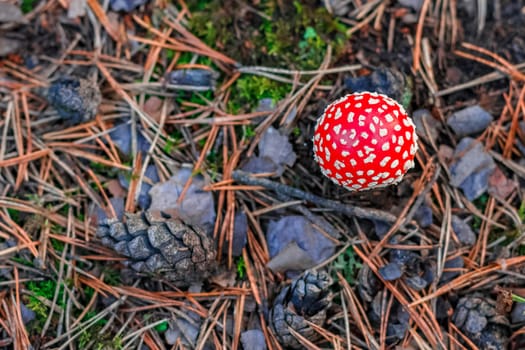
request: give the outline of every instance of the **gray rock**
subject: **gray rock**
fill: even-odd
[[[512,310],[511,315],[511,322],[514,324],[520,323],[524,323],[525,321],[525,303],[521,302],[516,302]]]
[[[445,270],[446,269],[459,269],[464,267],[464,262],[463,257],[459,256],[452,259],[447,260],[444,265]],[[449,281],[458,276],[459,276],[460,272],[458,271],[444,271],[441,276],[440,283],[445,283]]]
[[[267,348],[264,334],[261,330],[257,329],[251,329],[253,330],[244,331],[241,335],[241,342],[243,349],[256,350],[266,350]]]
[[[193,224],[199,225],[209,231],[214,227],[216,214],[212,192],[203,191],[203,187],[207,184],[204,178],[200,175],[194,176],[193,180],[181,203],[178,203],[178,199],[187,181],[192,174],[191,169],[181,168],[168,181],[154,185],[149,192],[151,199],[150,211],[162,211],[181,216]]]
[[[138,204],[142,210],[147,210],[149,207],[151,202],[149,192],[152,186],[149,182],[157,183],[160,179],[155,165],[151,163],[146,169],[145,174],[145,178],[142,182],[138,199]],[[119,173],[118,177],[120,185],[124,188],[128,189],[130,183],[128,177],[123,173]]]
[[[465,136],[481,132],[487,128],[493,120],[493,116],[478,105],[474,105],[456,112],[447,119],[447,123],[457,136]]]
[[[201,87],[206,87],[213,88],[215,84],[216,73],[210,70],[206,69],[179,69],[169,73],[167,79],[169,84],[179,85],[183,85]]]
[[[423,0],[398,0],[398,3],[402,6],[406,7],[411,8],[417,12],[420,10],[423,3]]]
[[[115,126],[109,134],[113,142],[125,156],[130,157],[132,152],[132,137],[131,122],[126,122],[119,125]],[[144,154],[148,152],[150,145],[149,141],[143,136],[141,130],[143,129],[137,125],[136,140],[136,144],[137,152],[140,152]]]
[[[242,251],[245,246],[247,242],[248,219],[244,211],[240,212],[237,212],[234,219],[234,227],[233,238],[232,251],[232,255],[236,257],[242,255]]]
[[[25,304],[21,303],[20,306],[20,311],[22,319],[22,322],[27,325],[29,322],[33,321],[36,317],[36,313],[32,310],[28,308]]]
[[[277,221],[271,221],[268,227],[267,234],[267,240],[270,256],[272,259],[291,243],[295,242],[299,248],[305,251],[312,260],[317,264],[321,263],[334,254],[335,250],[335,245],[332,240],[328,239],[311,224],[312,223],[302,216],[285,216]]]
[[[403,270],[401,265],[395,262],[391,262],[386,265],[379,268],[379,273],[383,279],[387,280],[388,281],[393,281],[399,279],[403,274]]]
[[[292,166],[295,162],[297,157],[289,140],[287,135],[283,135],[276,129],[272,127],[269,127],[262,137],[258,145],[259,157],[270,159],[277,167],[277,175],[280,176],[284,170],[284,165]]]
[[[132,11],[138,7],[145,4],[149,0],[110,0],[109,4],[112,10],[115,11],[131,12]]]
[[[480,142],[468,137],[464,137],[459,143],[454,153],[454,160],[450,167],[450,184],[454,187],[461,188],[468,199],[472,200],[478,197],[488,189],[488,182],[490,174],[496,166],[494,161],[488,152],[485,151],[483,146]]]
[[[452,227],[458,238],[461,243],[471,246],[476,242],[477,237],[471,228],[470,225],[455,215],[452,215],[451,219]]]
[[[414,215],[414,218],[419,225],[420,227],[424,228],[428,227],[432,224],[433,220],[432,210],[428,205],[424,204],[422,204],[416,211]]]
[[[429,110],[425,109],[420,109],[413,112],[412,118],[416,127],[416,132],[419,136],[425,140],[429,140],[436,141],[438,136],[441,129],[441,122],[434,118]]]

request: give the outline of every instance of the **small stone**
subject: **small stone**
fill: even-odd
[[[425,228],[429,227],[432,223],[433,221],[433,217],[432,210],[428,205],[424,204],[422,204],[416,211],[414,215],[414,218],[421,228]]]
[[[291,166],[295,163],[297,157],[289,140],[287,135],[283,135],[276,129],[272,127],[269,127],[262,137],[258,145],[259,155],[260,158],[267,158],[277,166],[276,175],[279,176],[284,172],[284,165]]]
[[[405,277],[404,279],[408,286],[413,289],[417,291],[420,291],[427,287],[429,283],[424,279],[422,277],[415,275],[417,276]]]
[[[332,240],[327,238],[311,224],[312,223],[302,216],[284,216],[277,221],[271,221],[266,234],[269,252],[271,259],[278,254],[289,244],[294,242],[317,264],[321,263],[333,255],[335,251],[335,245]]]
[[[383,279],[387,280],[388,281],[393,281],[399,279],[403,274],[402,264],[401,266],[400,264],[393,262],[391,262],[386,265],[379,268],[379,273]]]
[[[452,215],[451,220],[452,227],[457,236],[459,241],[464,244],[469,246],[473,245],[476,241],[477,237],[471,228],[470,225],[455,215]]]
[[[464,262],[463,257],[459,256],[454,258],[453,258],[446,261],[444,265],[444,269],[460,269],[464,267]],[[440,283],[445,283],[449,281],[458,276],[459,276],[460,272],[461,271],[444,271],[441,276]]]
[[[253,330],[244,331],[241,335],[241,342],[243,349],[258,350],[266,350],[267,348],[264,334],[261,330],[257,329],[251,329]]]
[[[454,160],[450,167],[450,184],[454,187],[458,187],[462,189],[467,199],[472,200],[478,197],[487,190],[489,177],[496,165],[489,153],[485,151],[483,146],[480,142],[468,137],[464,137],[458,144],[454,153]]]
[[[26,325],[30,322],[36,319],[36,313],[32,310],[28,308],[25,304],[21,303],[20,306],[20,313],[22,318],[22,322]]]
[[[525,323],[525,303],[521,302],[517,302],[515,303],[511,313],[511,321],[513,324],[524,323]]]
[[[110,2],[109,3],[112,11],[117,11],[130,12],[137,8],[138,7],[143,5],[147,3],[149,1],[147,0],[110,0]]]
[[[425,109],[420,109],[412,112],[412,118],[414,123],[416,127],[416,132],[419,136],[425,140],[431,140],[435,142],[439,136],[439,132],[441,129],[441,124],[438,120],[434,118],[429,110]]]
[[[345,78],[344,81],[345,87],[353,92],[371,91],[386,95],[398,101],[401,101],[405,90],[405,77],[399,70],[391,68],[380,67],[368,75],[354,78],[354,77]]]
[[[447,120],[447,124],[454,132],[457,136],[464,136],[479,133],[487,128],[493,120],[493,116],[478,105],[474,105],[463,109],[452,114]]]
[[[167,79],[169,84],[178,85],[183,85],[201,87],[208,87],[211,89],[215,84],[216,73],[210,70],[206,69],[181,69],[170,72]]]

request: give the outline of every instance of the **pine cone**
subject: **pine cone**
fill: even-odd
[[[326,319],[326,311],[330,306],[333,295],[328,288],[332,282],[330,276],[325,272],[319,272],[307,271],[303,276],[293,281],[290,285],[283,288],[278,295],[270,312],[270,324],[277,338],[283,346],[296,349],[305,348],[290,332],[289,328],[291,328],[310,341],[315,341],[319,338],[319,334],[306,322],[308,321],[322,327]]]
[[[151,212],[141,212],[136,214],[126,213],[123,221],[114,218],[104,220],[98,227],[97,236],[101,238],[103,244],[112,248],[119,253],[129,258],[128,264],[134,271],[157,275],[170,281],[180,287],[190,286],[194,282],[201,281],[209,276],[211,271],[215,264],[216,250],[213,240],[199,227],[188,224],[180,220],[165,216],[161,218],[154,217]]]
[[[93,118],[101,101],[101,94],[98,86],[88,80],[74,77],[66,77],[57,80],[49,87],[47,95],[47,100],[57,111],[59,116],[71,124],[78,124],[89,120]]]
[[[509,321],[504,315],[498,314],[496,307],[496,301],[478,294],[473,294],[460,299],[457,305],[452,319],[455,325],[481,350],[505,350],[509,341]]]

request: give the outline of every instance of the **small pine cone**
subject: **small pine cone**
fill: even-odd
[[[293,280],[291,284],[283,288],[278,295],[270,312],[270,324],[275,335],[283,346],[297,349],[305,348],[291,333],[289,328],[291,328],[310,341],[315,341],[319,339],[319,335],[307,322],[307,321],[322,327],[326,319],[326,311],[331,306],[332,294],[328,288],[332,282],[330,276],[325,272],[319,272],[307,271],[303,276],[297,279]]]
[[[98,227],[97,236],[101,238],[103,244],[112,248],[119,253],[129,258],[128,264],[134,271],[156,275],[170,281],[180,287],[186,287],[197,281],[201,281],[208,277],[215,264],[216,252],[215,244],[202,228],[188,224],[179,219],[167,217],[159,218],[153,216],[151,212],[141,212],[136,214],[126,213],[123,221],[114,218],[104,220]]]
[[[96,114],[97,109],[101,101],[101,94],[98,86],[89,80],[73,77],[64,77],[54,82],[49,88],[47,94],[47,100],[57,111],[59,116],[71,124],[78,124],[92,119]]]
[[[464,297],[460,299],[455,309],[452,319],[455,325],[481,350],[505,350],[509,341],[509,321],[504,315],[498,314],[496,301],[478,294],[472,294]]]

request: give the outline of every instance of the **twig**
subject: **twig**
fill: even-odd
[[[377,220],[383,221],[388,223],[392,223],[396,221],[396,216],[384,211],[376,209],[359,207],[342,203],[338,201],[331,200],[300,190],[296,188],[275,182],[267,179],[255,177],[246,172],[238,170],[235,170],[232,174],[232,178],[240,184],[261,186],[277,193],[295,198],[299,198],[315,204],[320,207],[331,209],[335,211],[341,212],[347,215],[364,219]]]

